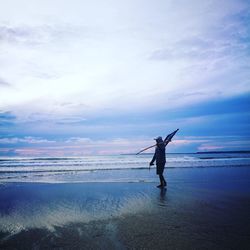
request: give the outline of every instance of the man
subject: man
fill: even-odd
[[[166,186],[167,184],[163,175],[165,165],[166,161],[165,148],[169,141],[165,143],[162,138],[160,136],[155,139],[157,144],[156,145],[155,152],[153,157],[150,163],[150,166],[154,165],[154,161],[156,161],[156,172],[158,176],[159,174],[160,183],[161,184],[156,187],[161,188],[162,188]]]

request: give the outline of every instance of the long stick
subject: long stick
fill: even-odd
[[[167,145],[178,131],[180,129],[178,129],[176,130],[167,136],[164,140],[164,144]],[[153,145],[143,149],[137,153],[135,154],[137,155],[147,150],[156,146],[158,144],[154,144],[156,145]]]
[[[135,154],[137,155],[147,150],[156,146],[156,145],[156,144],[143,149],[137,153]]]

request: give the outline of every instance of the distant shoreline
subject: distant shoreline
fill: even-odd
[[[231,153],[239,153],[243,154],[246,153],[250,153],[250,150],[241,150],[237,151],[206,151],[190,152],[186,152],[174,153],[168,152],[165,154],[216,154]],[[139,155],[151,155],[154,153],[142,153]],[[133,154],[119,154],[122,155],[135,155]]]
[[[250,153],[250,151],[246,150],[242,150],[240,151],[204,151],[196,152],[196,154],[215,154],[230,153]]]

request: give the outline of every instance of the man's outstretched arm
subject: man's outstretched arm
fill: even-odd
[[[171,139],[166,141],[165,140],[164,145],[167,146],[171,141]]]

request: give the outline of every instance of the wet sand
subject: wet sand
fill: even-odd
[[[155,187],[158,183],[76,183],[54,184],[24,183],[9,183],[0,185],[0,249],[182,249],[250,249],[250,167],[239,168],[189,169],[181,172],[175,171],[166,173],[169,181],[167,189],[160,190]]]

